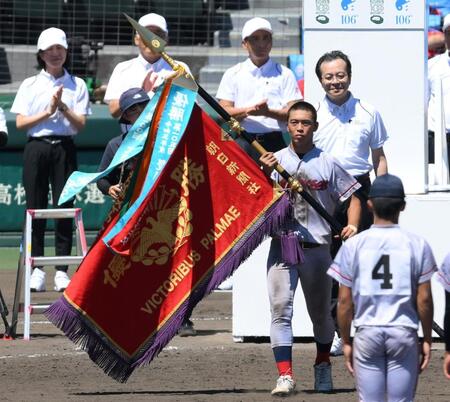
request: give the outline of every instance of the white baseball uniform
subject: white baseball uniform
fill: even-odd
[[[419,364],[417,332],[419,320],[416,305],[416,297],[418,285],[430,280],[436,268],[436,263],[431,249],[427,242],[418,236],[402,230],[397,224],[383,226],[375,225],[346,241],[339,251],[328,273],[341,284],[351,288],[354,307],[354,317],[353,321],[356,331],[353,344],[353,362],[357,387],[360,399],[366,401],[384,401],[386,394],[389,401],[413,401],[418,375]]]
[[[331,262],[329,247],[331,239],[331,231],[329,226],[312,207],[303,200],[300,195],[295,194],[294,205],[295,218],[285,227],[283,231],[294,231],[304,246],[305,261],[301,264],[289,265],[282,261],[280,238],[272,239],[267,265],[269,297],[272,317],[271,326],[271,347],[292,346],[292,324],[293,302],[298,280],[300,279],[310,317],[313,324],[314,337],[317,342],[323,344],[331,343],[334,332],[334,324],[330,313],[331,279],[325,273]],[[290,146],[274,154],[277,160],[287,171],[301,182],[303,186],[328,213],[332,214],[337,203],[345,201],[361,185],[340,166],[335,158],[314,147],[301,158]],[[281,178],[275,171],[271,177],[278,182]]]

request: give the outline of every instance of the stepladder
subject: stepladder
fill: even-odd
[[[23,340],[30,340],[31,315],[44,312],[50,306],[50,302],[40,303],[33,303],[31,299],[30,280],[31,274],[34,267],[44,267],[60,265],[77,266],[80,264],[87,252],[87,246],[81,208],[62,208],[60,209],[27,209],[25,215],[24,231],[23,231],[18,263],[15,291],[11,322],[7,335],[14,339],[16,335],[19,312],[23,312]],[[66,219],[68,218],[74,219],[75,225],[76,251],[76,255],[56,256],[32,256],[32,221],[38,219]]]

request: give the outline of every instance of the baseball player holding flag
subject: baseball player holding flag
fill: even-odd
[[[437,267],[431,248],[425,240],[400,228],[398,222],[400,213],[405,207],[405,196],[401,179],[386,173],[375,180],[370,191],[368,204],[374,214],[374,226],[346,241],[339,251],[327,273],[340,283],[338,311],[338,321],[344,345],[344,354],[347,368],[355,378],[360,401],[413,401],[419,372],[426,368],[430,360],[433,307],[430,280]],[[418,336],[417,331],[420,319],[422,327],[421,360],[419,360]],[[350,337],[352,317],[355,330],[353,346]]]
[[[267,263],[267,277],[271,317],[270,340],[279,376],[271,395],[288,396],[294,392],[296,385],[293,374],[292,355],[293,336],[292,331],[293,303],[299,281],[302,287],[309,315],[313,324],[314,339],[316,343],[316,357],[314,367],[314,391],[319,392],[329,392],[333,391],[330,350],[334,332],[334,326],[330,311],[331,279],[325,274],[331,263],[330,248],[331,230],[328,224],[300,197],[294,196],[293,200],[294,216],[272,240]],[[350,198],[350,206],[348,210],[348,225],[342,229],[340,234],[343,240],[355,235],[360,215],[360,201],[353,194],[360,186],[356,180],[340,166],[335,158],[323,152],[313,145],[313,133],[318,127],[316,109],[307,102],[300,101],[293,104],[288,111],[287,127],[291,137],[291,145],[275,153],[267,152],[261,156],[260,161],[267,175],[271,175],[272,179],[283,185],[283,179],[273,169],[277,162],[286,167],[287,171],[298,179],[316,201],[331,214],[339,203]],[[294,250],[296,246],[302,247],[298,254],[288,252],[291,246]]]

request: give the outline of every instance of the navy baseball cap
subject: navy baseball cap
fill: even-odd
[[[377,177],[374,181],[371,187],[369,194],[369,198],[394,198],[405,199],[404,187],[400,178],[394,175],[389,174],[385,174]]]
[[[150,100],[146,92],[141,88],[131,88],[121,94],[119,101],[119,107],[121,112],[121,116],[119,122],[127,124],[129,121],[125,119],[123,115],[127,109],[131,107],[136,104],[147,102]]]

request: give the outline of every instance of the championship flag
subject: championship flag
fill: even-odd
[[[195,105],[183,136],[149,193],[120,231],[105,244],[103,240],[117,219],[112,219],[84,259],[61,298],[49,307],[46,316],[73,341],[81,346],[95,363],[116,380],[125,382],[136,367],[149,363],[176,334],[184,319],[201,299],[212,291],[236,269],[266,237],[278,229],[287,217],[289,209],[289,200],[227,134],[205,113]]]

